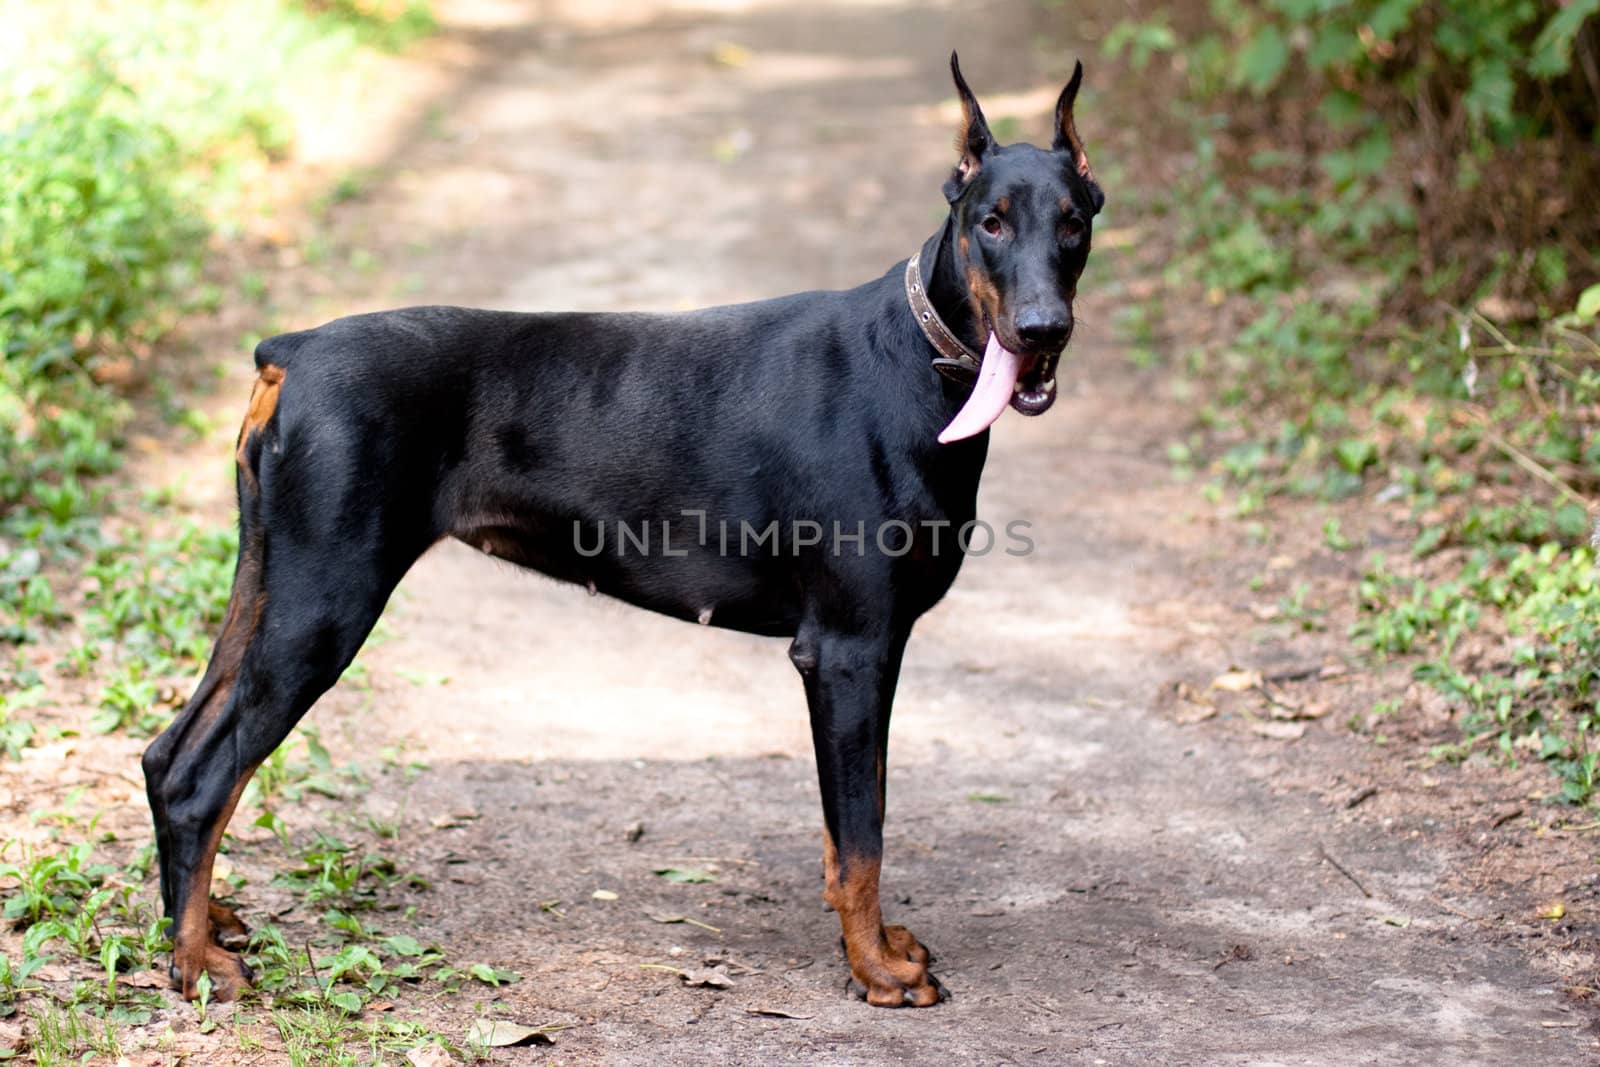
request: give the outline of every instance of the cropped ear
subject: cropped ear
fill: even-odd
[[[1074,116],[1074,105],[1082,81],[1083,71],[1081,62],[1076,62],[1073,75],[1058,99],[1056,109],[1056,127],[1053,150],[1070,153],[1073,165],[1078,174],[1087,184],[1097,213],[1104,204],[1104,195],[1094,178],[1082,140],[1076,130]]]
[[[1081,176],[1092,180],[1092,173],[1082,141],[1076,130],[1073,111],[1076,98],[1082,82],[1083,70],[1081,62],[1077,62],[1072,76],[1060,95],[1056,107],[1056,126],[1053,147],[1056,151],[1070,151],[1076,170]]]
[[[954,203],[979,171],[983,157],[996,145],[975,96],[961,75],[957,54],[953,51],[951,57],[951,70],[963,114],[962,125],[956,136],[955,147],[961,156],[950,179],[945,183],[944,190],[947,200]]]

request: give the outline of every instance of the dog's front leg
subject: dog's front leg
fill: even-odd
[[[824,859],[826,880],[824,898],[839,915],[852,975],[865,989],[868,1002],[880,1006],[931,1006],[939,1001],[940,990],[927,971],[928,953],[904,927],[882,925],[879,894],[885,792],[884,775],[889,717],[907,634],[896,632],[868,635],[833,632],[819,627],[804,627],[789,652],[803,679],[808,699],[825,819]]]

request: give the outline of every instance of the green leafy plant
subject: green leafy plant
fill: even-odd
[[[1105,46],[1153,72],[1161,55],[1179,90],[1173,113],[1194,135],[1194,162],[1175,187],[1154,192],[1155,212],[1174,223],[1163,292],[1125,319],[1134,345],[1163,332],[1162,309],[1203,298],[1227,325],[1168,358],[1201,394],[1197,426],[1183,428],[1182,465],[1198,474],[1208,466],[1207,497],[1266,529],[1277,498],[1369,499],[1411,514],[1408,557],[1374,557],[1350,592],[1359,611],[1349,639],[1375,660],[1402,659],[1457,712],[1464,740],[1441,755],[1494,747],[1507,758],[1538,756],[1560,775],[1566,798],[1585,803],[1594,796],[1595,660],[1588,502],[1600,496],[1600,201],[1600,159],[1592,149],[1600,108],[1591,75],[1600,59],[1597,3],[1548,0],[1212,0],[1184,35],[1167,34],[1165,13],[1117,26]],[[1312,627],[1323,624],[1298,591],[1279,605],[1279,615]],[[1323,545],[1341,553],[1354,548],[1336,520],[1324,523]]]

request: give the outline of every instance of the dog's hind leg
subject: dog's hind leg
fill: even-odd
[[[888,723],[907,633],[899,632],[876,634],[843,633],[806,625],[796,638],[790,656],[802,675],[809,704],[825,821],[824,861],[826,881],[824,899],[837,911],[853,978],[865,988],[869,1003],[880,1006],[930,1006],[940,999],[940,989],[927,971],[928,953],[904,927],[883,926],[879,895]]]
[[[216,999],[231,999],[251,976],[237,953],[247,931],[231,911],[209,900],[214,859],[227,824],[251,774],[352,661],[402,575],[433,539],[415,508],[397,514],[396,495],[377,482],[339,476],[357,466],[325,440],[264,460],[258,447],[247,457],[243,435],[240,450],[241,550],[226,618],[205,675],[192,698],[170,727],[151,744],[142,759],[158,845],[164,911],[172,922],[173,982],[189,999],[197,996],[200,974],[209,974]]]
[[[227,824],[249,777],[349,664],[375,622],[398,576],[386,575],[354,551],[341,553],[274,547],[266,565],[247,554],[241,562],[230,613],[205,680],[175,723],[148,748],[144,763],[161,858],[163,901],[173,924],[173,982],[188,998],[195,998],[200,973],[209,973],[216,999],[231,999],[251,976],[234,949],[243,940],[244,928],[229,910],[209,901],[213,862]]]

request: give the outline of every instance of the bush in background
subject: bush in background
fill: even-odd
[[[1473,299],[1496,293],[1518,317],[1533,318],[1540,305],[1565,310],[1582,286],[1600,278],[1600,32],[1596,26],[1600,0],[1214,0],[1201,4],[1156,5],[1148,17],[1122,23],[1107,43],[1140,63],[1169,52],[1192,100],[1204,106],[1226,100],[1234,160],[1279,184],[1314,188],[1328,230],[1336,217],[1350,220],[1341,238],[1368,241],[1376,228],[1416,233],[1400,264],[1416,284],[1399,288],[1409,298]]]
[[[432,26],[422,0],[316,2],[293,0],[148,0],[137,5],[103,0],[0,0],[0,212],[0,650],[39,639],[71,618],[81,596],[88,600],[79,622],[90,637],[55,666],[66,674],[106,673],[99,725],[159,726],[153,678],[181,678],[194,668],[227,592],[231,534],[190,531],[172,539],[105,532],[106,483],[95,479],[115,469],[130,403],[111,382],[149,377],[126,372],[189,314],[215,305],[217,286],[200,284],[207,251],[242,230],[241,219],[259,210],[246,179],[291,149],[290,95],[333,85],[365,45],[397,46]],[[0,674],[0,749],[11,752],[34,739],[33,723],[12,713],[46,699],[37,656],[17,651]],[[130,631],[130,602],[157,613]]]
[[[333,2],[156,0],[136,5],[80,0],[38,5],[30,0],[0,0],[0,170],[0,609],[17,591],[6,582],[18,547],[42,538],[58,547],[93,531],[64,529],[95,511],[95,498],[79,480],[112,469],[127,408],[113,391],[97,384],[95,372],[108,359],[144,358],[187,310],[211,231],[247,206],[233,197],[241,164],[284,154],[291,138],[284,93],[339,67],[363,42],[397,45],[432,27],[422,0],[337,0]]]
[[[1168,273],[1175,284],[1199,283],[1220,324],[1206,342],[1179,356],[1194,381],[1207,383],[1199,429],[1174,454],[1213,456],[1209,493],[1244,518],[1264,511],[1273,496],[1409,503],[1416,536],[1409,553],[1366,561],[1359,585],[1353,642],[1374,658],[1402,657],[1458,711],[1464,741],[1439,753],[1457,756],[1488,747],[1545,760],[1561,775],[1566,799],[1586,803],[1598,792],[1600,637],[1588,508],[1600,485],[1600,0],[1212,0],[1152,5],[1111,33],[1105,45],[1141,68],[1163,61],[1177,83],[1175,111],[1195,132],[1193,165],[1155,204],[1171,216],[1181,247]],[[1332,518],[1327,542],[1336,552],[1354,548]],[[1136,312],[1147,334],[1160,307]]]

